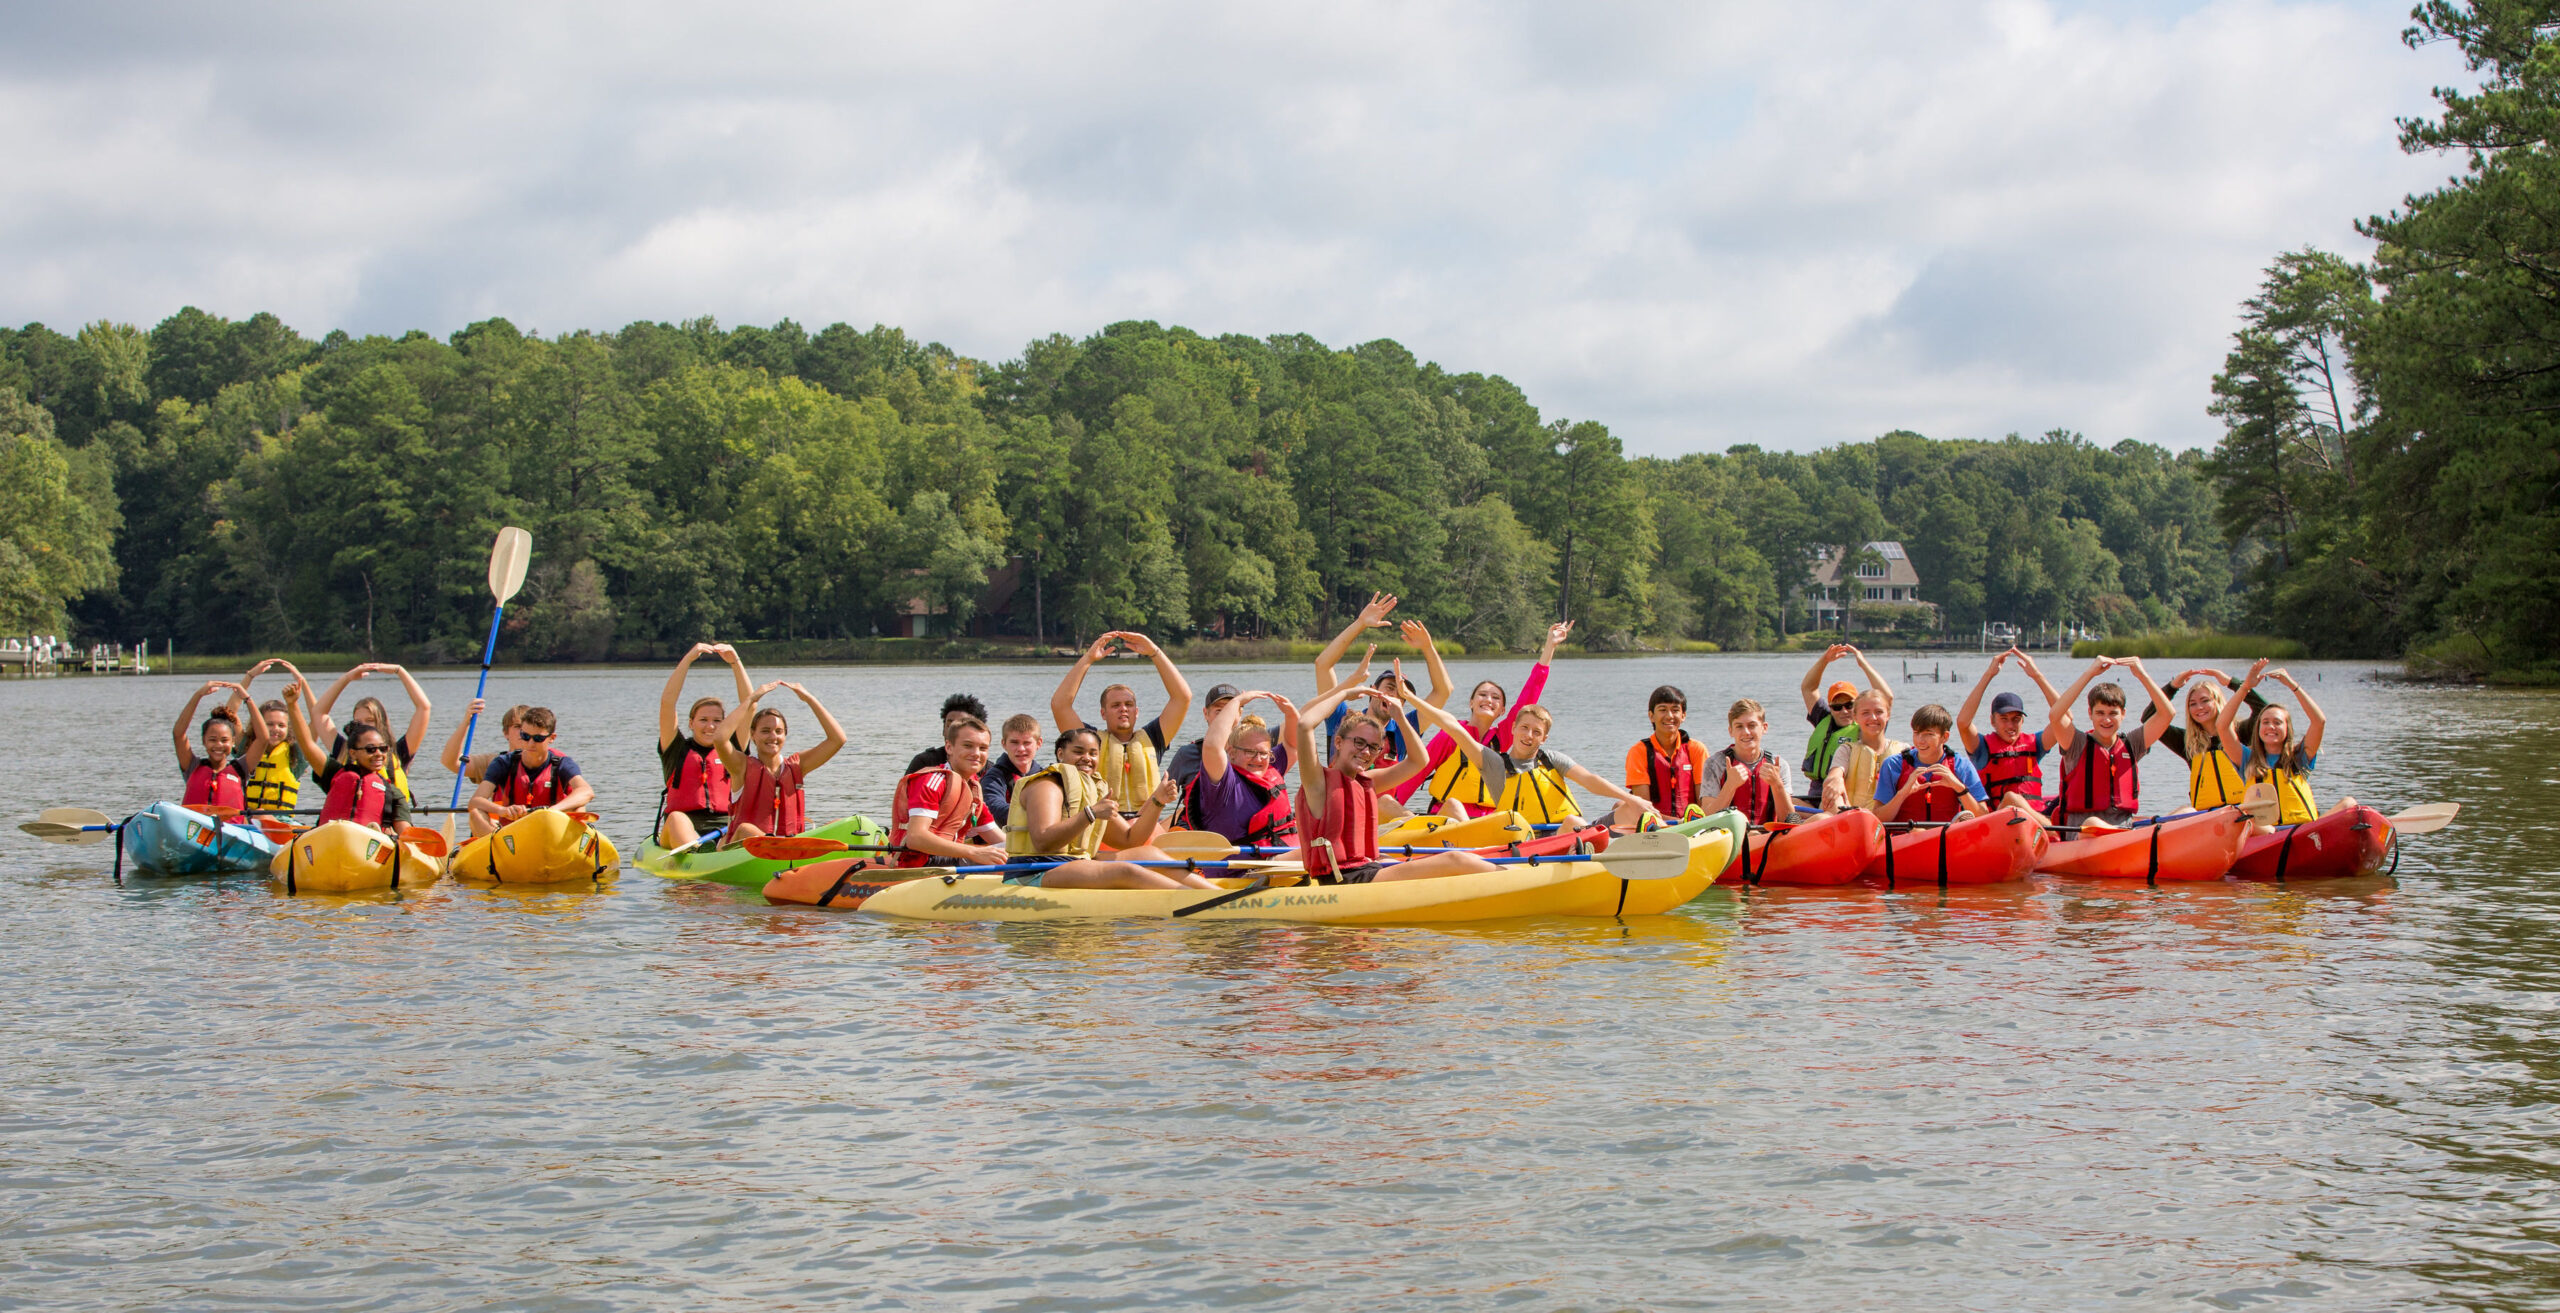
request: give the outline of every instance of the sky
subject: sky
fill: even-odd
[[[1610,3],[861,4],[52,5],[0,2],[0,321],[154,323],[185,303],[234,318],[269,309],[306,333],[449,331],[493,315],[544,333],[711,315],[724,323],[887,324],[993,361],[1052,331],[1081,336],[1126,318],[1257,335],[1303,332],[1340,347],[1387,337],[1450,369],[1511,377],[1549,417],[1600,420],[1639,454],[1761,446],[1805,450],[1903,428],[1949,438],[2073,428],[2102,443],[2211,444],[2210,381],[2268,261],[2305,244],[2365,257],[2354,223],[2451,177],[2459,162],[2398,151],[2394,117],[2428,113],[2430,87],[2466,81],[2454,51],[2401,45],[2408,5],[2349,2]]]

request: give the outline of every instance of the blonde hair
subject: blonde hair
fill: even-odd
[[[1269,737],[1268,723],[1259,715],[1249,713],[1240,718],[1228,741],[1228,746],[1231,750],[1243,746],[1248,733],[1261,732]]]
[[[1553,718],[1550,712],[1540,704],[1530,703],[1520,706],[1514,714],[1515,723],[1521,720],[1534,720],[1545,729],[1551,732],[1553,727]]]
[[[1765,713],[1763,706],[1755,700],[1744,698],[1733,703],[1728,711],[1727,721],[1729,725],[1750,719],[1763,717]]]

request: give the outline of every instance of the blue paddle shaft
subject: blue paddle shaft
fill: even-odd
[[[475,702],[483,698],[504,611],[504,603],[496,604],[484,648],[484,652],[474,696]],[[476,727],[476,711],[467,720],[460,760],[465,772]],[[458,770],[449,801],[449,807],[457,807],[464,772]]]

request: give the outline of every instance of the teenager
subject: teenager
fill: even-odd
[[[1753,699],[1740,699],[1728,711],[1729,746],[1709,756],[1704,784],[1710,800],[1701,805],[1708,814],[1731,808],[1739,811],[1751,824],[1762,825],[1791,820],[1796,810],[1794,783],[1786,761],[1765,748],[1769,725],[1763,706]]]
[[[1364,712],[1355,712],[1339,722],[1329,759],[1317,754],[1314,736],[1344,699],[1361,690],[1357,682],[1346,682],[1312,702],[1295,720],[1300,788],[1296,801],[1306,873],[1317,884],[1353,884],[1428,878],[1498,869],[1476,854],[1454,849],[1413,860],[1389,862],[1380,859],[1377,838],[1378,793],[1422,773],[1428,757],[1411,757],[1384,771],[1370,766],[1387,748],[1386,724]],[[1452,742],[1475,739],[1473,728],[1444,709],[1416,699],[1410,705]],[[1393,712],[1405,699],[1368,689],[1369,695],[1385,699]]]
[[[475,698],[466,706],[465,717],[458,722],[438,756],[438,761],[447,769],[459,774],[467,782],[476,784],[482,779],[489,762],[508,749],[522,747],[519,733],[522,714],[528,708],[526,704],[513,705],[501,714],[497,726],[494,744],[467,759],[462,758],[463,741],[472,721],[486,713],[487,705],[484,698]],[[474,735],[482,744],[492,744],[491,737],[484,731]]]
[[[1240,846],[1293,844],[1298,831],[1283,759],[1264,719],[1243,713],[1244,707],[1256,701],[1270,701],[1284,726],[1294,724],[1299,710],[1286,697],[1260,690],[1240,693],[1219,703],[1204,738],[1201,769],[1184,790],[1182,816],[1189,827],[1213,832]]]
[[[1140,726],[1136,691],[1127,684],[1111,684],[1100,693],[1100,757],[1097,770],[1116,798],[1128,805],[1153,794],[1164,780],[1160,759],[1170,741],[1168,727],[1178,730],[1189,710],[1192,691],[1168,656],[1146,636],[1124,630],[1103,633],[1076,661],[1051,696],[1052,718],[1063,732],[1088,724],[1073,708],[1084,678],[1094,663],[1119,651],[1145,656],[1153,663],[1168,699],[1162,713]]]
[[[266,748],[255,760],[245,759],[247,810],[275,815],[290,812],[300,807],[300,779],[315,768],[315,763],[303,757],[291,734],[285,702],[279,698],[256,704],[255,714],[263,724]],[[249,691],[258,677],[280,667],[300,686],[304,700],[316,704],[317,699],[306,679],[288,660],[272,657],[251,667],[240,682],[241,693],[226,704],[238,724],[248,724],[253,693]]]
[[[2239,684],[2218,670],[2199,668],[2182,672],[2163,689],[2183,708],[2185,725],[2173,723],[2160,735],[2159,743],[2187,762],[2189,805],[2197,810],[2242,803],[2247,789],[2239,768],[2242,743],[2252,731],[2247,718],[2265,705],[2263,698],[2253,690],[2241,700],[2245,710],[2236,735],[2228,738],[2217,731],[2222,711]],[[2145,719],[2158,709],[2146,706]]]
[[[548,707],[527,707],[519,718],[516,738],[523,746],[497,754],[487,765],[469,803],[474,837],[489,834],[537,809],[587,811],[594,800],[594,790],[574,759],[556,750],[558,734],[556,717]]]
[[[1171,779],[1162,780],[1130,820],[1102,774],[1103,734],[1091,726],[1080,725],[1062,731],[1055,742],[1055,763],[1022,779],[1005,830],[1006,862],[1047,864],[1007,875],[1004,882],[1058,888],[1217,888],[1196,871],[1159,869],[1135,865],[1136,861],[1172,859],[1146,843],[1159,829],[1158,821],[1178,797]],[[1114,861],[1098,858],[1105,846],[1117,850]]]
[[[1625,785],[1630,794],[1648,804],[1662,816],[1675,819],[1685,816],[1705,797],[1708,750],[1685,733],[1686,695],[1676,687],[1664,684],[1652,692],[1647,706],[1652,732],[1629,749],[1625,764]],[[1622,808],[1618,824],[1633,824],[1635,819]]]
[[[896,865],[906,867],[1002,864],[1006,859],[1003,827],[987,806],[980,782],[992,747],[987,725],[973,716],[945,717],[943,761],[908,772],[900,781],[895,796],[890,844],[899,849]]]
[[[720,846],[733,848],[754,837],[798,835],[807,828],[805,784],[807,776],[831,761],[848,740],[834,716],[800,684],[775,680],[754,691],[714,729],[713,741],[734,784],[732,819]],[[788,689],[817,717],[825,737],[819,746],[804,753],[787,753],[788,717],[777,708],[759,706],[762,699],[776,689]],[[753,751],[741,752],[734,743],[743,728]]]
[[[1859,736],[1838,745],[1833,751],[1830,768],[1819,794],[1827,811],[1871,808],[1876,801],[1878,773],[1883,762],[1909,745],[1888,735],[1892,695],[1879,687],[1861,691],[1852,702],[1852,719]]]
[[[2274,679],[2293,694],[2301,709],[2301,733],[2295,738],[2292,713],[2281,704],[2267,703],[2257,712],[2241,753],[2240,768],[2251,789],[2264,785],[2274,791],[2280,812],[2274,824],[2298,824],[2320,816],[2309,782],[2325,732],[2325,716],[2310,695],[2283,669],[2267,670],[2268,660],[2258,660],[2238,689],[2240,694],[2227,702],[2215,724],[2216,736],[2229,743],[2239,731],[2234,727],[2245,698],[2264,679]],[[2339,809],[2355,805],[2352,797],[2340,800]]]
[[[425,748],[433,707],[409,670],[394,663],[370,662],[359,665],[340,676],[311,711],[319,737],[331,737],[330,760],[345,763],[345,730],[332,719],[331,712],[338,698],[355,683],[373,674],[393,674],[399,679],[412,705],[412,716],[405,731],[395,731],[386,706],[379,698],[368,695],[358,700],[350,711],[349,723],[371,723],[392,738],[391,764],[386,778],[414,808],[416,798],[406,769]]]
[[[658,746],[663,790],[659,808],[658,845],[672,849],[692,844],[729,825],[734,803],[733,781],[720,748],[719,727],[730,717],[730,708],[718,696],[693,700],[679,725],[677,710],[690,669],[701,657],[715,656],[729,667],[739,706],[752,699],[753,686],[734,645],[696,643],[680,658],[662,690],[658,713]],[[745,754],[745,743],[733,736],[726,745],[734,756]]]
[[[2022,696],[2008,690],[1992,696],[1989,734],[1976,733],[1974,717],[1989,684],[2003,666],[2014,660],[2045,698],[2048,717],[2060,696],[2027,653],[2014,646],[1992,657],[1955,716],[1955,727],[1964,753],[1992,802],[2036,815],[2044,810],[2042,759],[2050,746],[2041,727],[2030,734],[2026,729],[2026,709]]]
[[[1828,647],[1809,669],[1799,686],[1811,732],[1802,768],[1808,792],[1799,799],[1807,809],[1837,810],[1853,803],[1848,798],[1823,792],[1832,781],[1837,750],[1862,735],[1855,709],[1862,694],[1855,686],[1840,680],[1818,693],[1828,665],[1844,657],[1852,659],[1869,682],[1867,691],[1880,699],[1884,723],[1889,723],[1894,696],[1884,678],[1854,645],[1836,644]]]
[[[1556,824],[1577,830],[1586,823],[1581,805],[1568,784],[1577,784],[1617,802],[1616,815],[1632,826],[1645,816],[1662,819],[1654,805],[1588,769],[1567,755],[1544,747],[1553,730],[1552,714],[1541,704],[1523,704],[1515,714],[1513,740],[1508,749],[1487,743],[1478,746],[1479,769],[1496,797],[1496,809],[1515,813],[1536,824]]]
[[[191,696],[175,721],[173,740],[178,767],[186,783],[181,803],[191,809],[221,808],[236,811],[245,810],[249,777],[241,762],[263,759],[267,751],[264,721],[257,721],[255,729],[246,731],[230,710],[220,705],[207,715],[198,731],[201,746],[189,736],[199,707],[207,695],[223,689],[236,695],[237,702],[247,702],[245,687],[226,681],[209,681]]]
[[[385,732],[369,722],[356,721],[345,734],[347,764],[331,772],[326,799],[318,818],[321,824],[342,820],[368,826],[398,841],[411,813],[409,800],[389,782],[387,771],[393,755],[393,742]]]
[[[953,723],[963,720],[976,720],[984,727],[991,719],[983,702],[975,696],[963,693],[950,695],[942,703],[939,715],[941,732],[945,736],[943,742],[919,752],[910,760],[904,773],[910,774],[949,763],[947,732]]]
[[[1877,799],[1869,809],[1886,822],[1944,822],[1989,811],[1987,787],[1966,755],[1948,752],[1948,741],[1956,721],[1941,704],[1922,705],[1908,722],[1914,737],[1908,746],[1881,762],[1873,789]]]
[[[2062,763],[2061,786],[2049,815],[2064,827],[2094,823],[2102,829],[2127,826],[2139,812],[2138,762],[2174,718],[2176,705],[2155,683],[2138,657],[2117,658],[2099,655],[2054,704],[2046,731]],[[2124,689],[2113,681],[2091,685],[2098,675],[2114,667],[2131,671],[2153,701],[2154,713],[2149,720],[2129,728],[2125,726],[2127,701]],[[2086,689],[2090,727],[2084,732],[2072,720],[2072,702]]]
[[[980,777],[982,797],[1000,827],[1007,822],[1011,800],[1020,780],[1037,770],[1042,729],[1037,718],[1027,713],[1018,713],[1006,719],[1001,728],[1000,748]]]
[[[1428,747],[1427,769],[1432,810],[1460,818],[1485,815],[1494,810],[1492,798],[1478,768],[1476,749],[1486,743],[1509,749],[1513,734],[1512,702],[1499,682],[1488,680],[1477,683],[1470,694],[1463,752],[1459,741],[1444,734],[1433,737]],[[1537,704],[1547,684],[1555,652],[1572,631],[1575,622],[1567,621],[1549,627],[1537,658],[1522,684],[1517,705]]]

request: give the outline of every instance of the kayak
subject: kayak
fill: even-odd
[[[2013,808],[1996,807],[1982,815],[1943,825],[1915,827],[1890,839],[1862,872],[1865,879],[1883,881],[1890,889],[2007,883],[2028,878],[2051,841],[2047,826]]]
[[[2246,839],[2230,874],[2243,879],[2290,881],[2359,877],[2380,872],[2395,840],[2387,817],[2372,807],[2357,806]]]
[[[1754,830],[1740,860],[1722,876],[1726,882],[1753,885],[1839,885],[1855,880],[1881,852],[1885,843],[1882,822],[1869,811],[1856,808],[1825,814],[1771,831]]]
[[[2161,818],[2151,823],[2083,838],[2051,842],[2035,866],[2038,873],[2091,878],[2141,879],[2153,882],[2217,880],[2229,872],[2249,831],[2248,817],[2236,807],[2219,808]]]
[[[760,888],[778,872],[801,863],[756,857],[741,848],[717,849],[707,846],[684,849],[672,856],[655,842],[654,833],[636,865],[642,869],[669,879],[706,880],[752,889]],[[849,816],[803,833],[808,837],[831,838],[853,845],[886,845],[886,834],[863,816]],[[855,854],[876,857],[881,854]]]
[[[622,863],[617,849],[601,832],[559,810],[542,807],[506,825],[493,834],[468,842],[453,856],[449,868],[458,878],[499,883],[547,884],[596,879],[617,870]]]
[[[262,868],[275,855],[279,844],[244,819],[221,822],[176,802],[161,801],[142,809],[123,823],[118,834],[125,860],[146,872],[166,876],[212,875],[253,871]]]
[[[1553,914],[1602,917],[1657,914],[1686,903],[1697,897],[1723,873],[1743,841],[1749,827],[1737,810],[1728,810],[1663,828],[1669,832],[1687,835],[1692,839],[1689,866],[1678,878],[1660,880],[1612,880],[1595,883],[1585,894],[1556,908]],[[1600,858],[1604,868],[1607,861],[1604,851]]]
[[[296,836],[270,859],[270,874],[284,883],[288,893],[338,893],[421,887],[434,883],[442,874],[442,864],[410,844],[398,844],[377,830],[348,820],[327,822]]]

